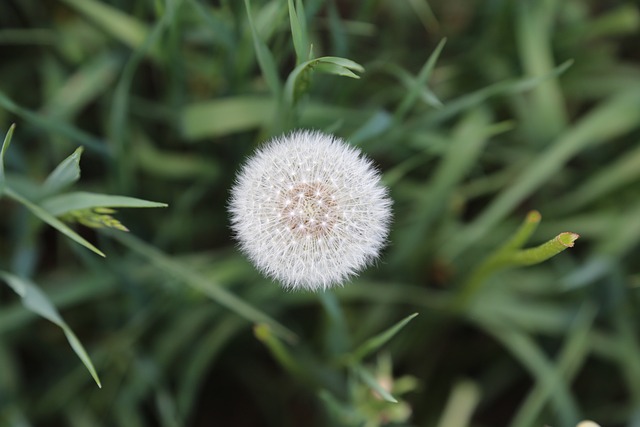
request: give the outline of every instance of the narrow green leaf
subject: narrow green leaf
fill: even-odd
[[[361,416],[357,409],[350,405],[345,404],[343,399],[338,399],[329,391],[323,388],[318,392],[318,396],[323,402],[330,415],[336,419],[344,420],[345,425],[357,425],[361,420]]]
[[[349,59],[336,57],[322,57],[307,61],[297,66],[288,76],[285,86],[285,99],[290,105],[294,105],[297,101],[302,93],[308,90],[310,84],[311,72],[315,70],[331,74],[335,74],[355,78],[360,78],[352,71],[359,72],[363,72],[364,68],[359,64]]]
[[[105,3],[95,0],[61,0],[94,22],[106,32],[129,47],[133,50],[139,49],[146,39],[150,31],[147,25],[127,14]],[[157,49],[152,52],[152,57],[158,58],[159,51]]]
[[[45,222],[76,242],[89,249],[95,253],[103,257],[107,257],[105,254],[66,225],[44,209],[21,196],[9,188],[5,188],[5,193],[11,198],[22,204],[35,215]]]
[[[58,134],[69,138],[79,144],[83,145],[88,149],[92,150],[97,153],[108,156],[110,155],[110,150],[102,141],[87,133],[56,118],[36,113],[17,104],[4,93],[0,90],[0,106],[10,112],[23,119],[24,121],[53,134]]]
[[[546,75],[533,77],[528,77],[500,82],[486,87],[453,100],[446,102],[442,109],[434,111],[430,111],[428,115],[417,118],[416,127],[421,128],[431,127],[435,123],[439,123],[463,111],[479,105],[494,96],[521,93],[534,88],[542,82],[560,75],[566,71],[573,63],[573,60],[568,60]]]
[[[2,278],[12,290],[22,298],[26,297],[28,287],[26,286],[24,281],[19,277],[6,272],[0,271],[0,278]]]
[[[355,71],[361,73],[365,71],[364,67],[352,60],[346,58],[330,56],[318,58],[318,60],[322,62],[335,64]]]
[[[293,42],[298,64],[304,61],[308,60],[309,50],[309,43],[305,28],[301,21],[305,19],[304,15],[300,16],[297,12],[293,2],[293,0],[288,0],[288,8]]]
[[[182,111],[181,121],[183,133],[187,139],[192,140],[208,137],[217,137],[256,128],[263,125],[273,119],[276,103],[273,98],[262,96],[240,96],[236,97],[225,98],[189,105]]]
[[[319,62],[316,67],[316,71],[322,72],[326,74],[330,74],[352,78],[359,79],[360,77],[349,69],[337,64],[326,62]]]
[[[43,185],[43,192],[46,194],[53,194],[67,187],[77,181],[80,177],[80,172],[79,162],[84,148],[79,146],[76,151],[60,163],[49,176],[48,176]]]
[[[46,100],[46,104],[42,106],[41,111],[48,116],[57,119],[70,121],[89,104],[111,89],[114,81],[122,68],[123,57],[110,50],[106,54],[98,55],[82,64],[79,69],[69,76],[65,82]]]
[[[484,329],[497,339],[529,372],[531,376],[540,386],[553,391],[549,403],[558,413],[559,425],[575,426],[579,420],[579,410],[574,398],[569,390],[569,386],[557,368],[548,358],[545,353],[530,336],[503,324],[495,324],[487,319],[483,319]]]
[[[110,234],[110,236],[148,260],[159,269],[189,285],[218,303],[253,323],[267,323],[275,333],[291,342],[297,339],[296,334],[262,311],[238,297],[224,288],[190,268],[175,260],[154,247],[129,234]]]
[[[473,413],[481,399],[481,390],[477,383],[467,380],[462,380],[454,385],[439,421],[436,427],[466,427],[472,424],[471,421]]]
[[[365,357],[378,349],[392,338],[414,318],[419,314],[415,313],[408,316],[385,331],[367,340],[355,350],[346,356],[346,362],[349,364],[355,364]]]
[[[275,61],[273,55],[259,35],[251,13],[250,3],[249,0],[244,1],[255,50],[259,65],[264,76],[265,80],[271,91],[279,99],[282,89],[282,85],[279,78]]]
[[[363,367],[356,363],[353,368],[356,373],[364,383],[368,386],[387,402],[396,403],[398,402],[388,391],[384,389],[370,372]]]
[[[566,381],[570,383],[578,372],[589,355],[592,346],[591,331],[597,312],[593,305],[585,304],[581,308],[569,330],[562,332],[567,335],[563,346],[559,353],[556,364],[559,375]],[[553,391],[552,384],[538,382],[529,393],[510,423],[510,427],[522,427],[535,425],[537,419],[544,410],[546,404],[552,397]]]
[[[391,116],[386,110],[377,110],[357,129],[347,138],[352,144],[357,145],[364,141],[375,137],[376,136],[380,135],[386,131],[394,124]]]
[[[95,208],[97,207],[120,208],[148,208],[167,207],[168,205],[164,203],[154,202],[130,197],[86,192],[72,192],[55,196],[48,198],[41,203],[41,207],[54,216],[60,216],[71,211]]]
[[[175,12],[177,8],[177,2],[165,2],[166,8],[161,14],[161,18],[155,22],[150,31],[146,32],[141,42],[127,60],[114,91],[113,98],[110,109],[109,126],[109,137],[118,167],[114,169],[114,175],[120,186],[124,189],[133,179],[133,160],[131,156],[131,141],[125,136],[128,126],[130,102],[134,77],[143,59],[149,53],[153,53],[152,49],[159,46],[158,41],[174,20]]]
[[[442,50],[446,42],[446,38],[441,40],[437,47],[432,53],[422,68],[418,76],[415,80],[414,86],[408,91],[400,104],[396,112],[396,120],[400,120],[405,117],[408,112],[414,105],[427,81],[431,75]]]
[[[349,347],[349,336],[347,322],[344,314],[341,308],[340,303],[334,292],[329,290],[324,292],[320,292],[318,296],[326,314],[326,319],[327,323],[325,337],[325,347],[327,351],[332,357],[339,356],[345,353]]]
[[[181,375],[177,377],[178,405],[181,413],[188,414],[199,399],[203,384],[206,380],[207,374],[218,354],[224,350],[227,343],[237,334],[241,332],[245,324],[243,319],[233,316],[226,316],[214,323],[209,330],[204,330],[198,339],[193,341],[189,351],[183,357]]]
[[[0,198],[3,194],[5,189],[5,184],[4,161],[5,153],[10,145],[13,134],[15,128],[15,124],[12,124],[9,129],[5,137],[1,148],[0,149]]]
[[[405,98],[410,95],[413,91],[417,91],[419,97],[425,105],[438,109],[442,108],[444,104],[426,84],[418,85],[415,77],[403,68],[394,63],[385,63],[382,67],[399,80],[407,91]]]
[[[597,170],[590,174],[584,182],[581,182],[576,190],[565,197],[559,199],[554,203],[553,208],[554,213],[581,212],[582,208],[604,196],[613,194],[613,192],[640,179],[640,143],[635,148],[628,150],[623,153],[613,162],[604,164]]]
[[[574,126],[570,128],[524,169],[511,185],[504,189],[474,221],[444,245],[443,252],[449,257],[454,257],[474,242],[482,238],[517,205],[545,182],[557,174],[568,160],[583,150],[624,134],[638,128],[640,121],[640,94],[637,90],[615,95],[590,112]]]
[[[404,243],[393,255],[393,262],[410,259],[416,262],[425,256],[425,251],[432,249],[424,242],[435,222],[441,217],[448,206],[456,185],[470,172],[481,154],[493,130],[490,116],[487,110],[479,108],[468,112],[454,129],[451,140],[442,159],[439,163],[427,188],[428,188],[416,202],[410,221],[398,229]]]
[[[269,325],[262,323],[254,326],[254,336],[267,347],[276,361],[294,377],[300,379],[304,378],[308,379],[308,374],[303,367],[300,362],[282,342],[279,338],[273,334]]]
[[[552,2],[517,2],[516,13],[515,40],[518,46],[517,50],[525,74],[531,76],[544,76],[553,70],[555,52],[553,52],[551,38],[553,33],[552,24],[557,18],[555,8],[549,6]],[[555,77],[540,83],[527,94],[527,102],[529,107],[526,114],[522,116],[520,121],[530,136],[534,135],[539,140],[544,141],[556,136],[567,127],[568,119],[566,105],[559,82]]]
[[[302,60],[312,59],[313,47],[309,40],[309,36],[307,24],[306,14],[303,0],[296,0],[295,9],[296,13],[298,17],[298,22],[300,26],[300,30],[304,37],[303,42],[304,40],[303,46],[307,46],[306,47],[307,52],[304,54],[304,58]]]
[[[0,271],[0,277],[21,297],[23,305],[30,311],[50,321],[60,327],[63,331],[70,345],[90,373],[97,385],[101,388],[101,382],[90,358],[82,345],[74,333],[60,315],[45,293],[36,285],[28,279],[16,276],[7,272]]]

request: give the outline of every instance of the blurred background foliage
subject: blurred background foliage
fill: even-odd
[[[0,426],[440,426],[572,426],[587,417],[607,426],[640,426],[640,359],[638,297],[640,278],[640,13],[637,2],[621,0],[301,0],[153,0],[2,0],[0,12],[0,131],[17,125],[4,161],[7,177],[34,203],[29,191],[81,145],[79,190],[136,197],[170,204],[168,210],[85,211],[110,217],[132,231],[106,231],[92,217],[70,227],[108,256],[103,259],[77,245],[10,198],[0,198],[0,269],[7,284],[37,283],[85,347],[103,383],[99,389],[57,326],[28,311],[8,286],[0,287]],[[235,171],[246,156],[264,139],[298,127],[317,128],[344,137],[376,159],[396,204],[393,231],[381,261],[344,288],[324,294],[288,293],[259,275],[233,246],[225,206]],[[524,218],[537,218],[527,232],[532,233],[540,218],[533,209],[543,218],[527,246],[537,245],[567,230],[581,235],[575,247],[540,265],[481,273],[484,259],[512,236]]]

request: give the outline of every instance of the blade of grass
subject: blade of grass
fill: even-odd
[[[282,84],[279,77],[275,60],[273,55],[266,45],[265,42],[261,39],[253,19],[249,0],[244,0],[248,21],[251,31],[254,47],[258,61],[260,67],[266,82],[273,95],[278,99],[280,99],[282,91]]]
[[[309,59],[310,47],[308,39],[308,35],[306,32],[306,25],[304,13],[302,9],[300,15],[294,5],[293,0],[288,0],[288,7],[291,30],[294,47],[296,54],[296,64],[299,64]],[[303,2],[297,2],[300,7]]]
[[[85,366],[95,381],[98,387],[102,387],[100,380],[91,360],[84,348],[72,330],[62,318],[54,306],[50,301],[46,294],[40,290],[38,286],[26,278],[18,277],[6,272],[0,271],[0,277],[21,297],[23,305],[31,311],[59,326],[63,331],[69,343],[73,350]]]
[[[177,405],[180,413],[185,415],[191,413],[193,407],[199,399],[199,394],[202,384],[206,380],[208,372],[215,362],[217,354],[221,352],[227,344],[229,340],[242,330],[243,324],[242,320],[236,317],[232,318],[226,317],[223,321],[216,323],[214,327],[197,340],[194,347],[185,358],[183,365],[184,367],[183,374],[177,378],[178,400]]]
[[[402,122],[411,108],[413,107],[432,73],[438,59],[446,42],[446,37],[439,42],[436,48],[431,54],[426,62],[423,66],[414,82],[413,86],[408,90],[396,111],[394,117],[397,122]]]
[[[421,99],[424,104],[430,107],[440,109],[445,105],[442,102],[425,83],[421,85],[417,83],[417,79],[410,73],[406,70],[393,63],[383,63],[383,69],[388,72],[398,80],[403,85],[407,92],[405,98],[411,95],[411,92],[416,91],[419,99]]]
[[[476,383],[468,380],[464,380],[455,384],[450,394],[442,414],[438,422],[437,427],[466,427],[470,425],[473,412],[480,401],[481,395],[480,389]]]
[[[77,181],[80,177],[80,170],[79,163],[84,147],[79,147],[68,157],[61,162],[48,176],[43,184],[42,190],[44,194],[53,194],[67,187]]]
[[[397,399],[394,398],[388,391],[383,388],[372,374],[366,369],[360,365],[357,364],[352,367],[357,376],[369,387],[376,393],[386,401],[393,403],[398,403]]]
[[[92,300],[107,297],[115,290],[114,283],[116,279],[97,272],[94,274],[77,276],[73,278],[67,278],[62,286],[53,286],[55,292],[51,294],[50,299],[54,306],[61,310],[71,306],[75,306],[85,304],[90,304]],[[0,335],[4,334],[12,330],[16,330],[20,328],[28,327],[32,321],[36,318],[34,313],[26,310],[18,304],[7,306],[3,306],[3,310],[0,313]],[[43,283],[44,287],[48,283]]]
[[[516,40],[519,46],[517,50],[527,75],[532,76],[541,76],[550,74],[554,68],[552,46],[550,39],[553,35],[553,24],[556,19],[557,0],[542,2],[535,2],[525,1],[517,3],[516,12]],[[549,78],[532,89],[526,113],[521,116],[529,130],[528,135],[536,135],[537,140],[545,141],[556,136],[567,127],[568,118],[562,93],[557,78]]]
[[[181,3],[176,5],[174,1],[167,0],[165,12],[160,19],[149,32],[145,33],[145,38],[139,44],[125,65],[121,76],[115,88],[113,102],[111,108],[109,120],[109,133],[113,144],[116,160],[114,164],[114,174],[121,190],[126,191],[133,180],[132,159],[129,155],[130,150],[128,146],[129,140],[125,137],[127,129],[127,120],[129,112],[129,104],[128,100],[131,94],[131,88],[136,71],[147,53],[154,47],[161,36],[175,18],[176,10]]]
[[[483,328],[505,346],[512,354],[530,373],[537,383],[546,389],[552,390],[553,395],[550,402],[557,412],[558,418],[558,424],[567,426],[576,425],[580,419],[578,407],[557,367],[552,364],[544,353],[530,337],[503,324],[493,324],[487,314],[485,319],[481,320]]]
[[[550,78],[560,75],[572,65],[574,61],[570,60],[560,65],[547,75],[535,77],[528,77],[500,82],[481,89],[475,92],[462,96],[451,101],[445,101],[442,109],[429,111],[428,114],[418,117],[409,121],[408,126],[411,128],[422,129],[430,127],[437,123],[440,123],[464,110],[470,109],[481,104],[491,98],[495,96],[521,93],[532,89],[541,83]]]
[[[563,346],[559,353],[556,365],[559,373],[568,383],[576,374],[588,355],[590,346],[590,333],[596,314],[596,308],[585,304],[579,312],[568,333]],[[535,387],[530,391],[527,397],[511,420],[510,427],[528,427],[536,425],[544,406],[552,396],[553,390],[550,383],[536,383]]]
[[[334,57],[326,57],[316,58],[305,62],[297,66],[288,76],[285,86],[285,98],[288,104],[292,106],[295,105],[300,96],[308,90],[310,86],[311,76],[313,71],[319,71],[331,74],[349,77],[358,79],[360,77],[353,71],[361,73],[364,72],[364,68],[359,64],[346,58]]]
[[[186,139],[193,140],[222,136],[237,132],[245,131],[262,126],[272,119],[273,113],[276,107],[276,103],[271,97],[255,96],[240,96],[229,98],[224,98],[195,104],[187,105],[181,115],[181,126]]]
[[[624,373],[623,376],[627,383],[627,387],[631,394],[633,403],[637,408],[640,401],[640,360],[637,356],[640,352],[639,332],[635,315],[635,308],[629,304],[629,300],[624,302],[619,309],[613,311],[613,325],[618,338],[619,352],[619,358]]]
[[[131,235],[109,233],[111,237],[138,254],[145,258],[159,269],[182,281],[238,315],[256,324],[266,323],[281,337],[291,342],[297,339],[296,334],[262,311],[238,297],[219,285],[212,282],[207,278],[180,263],[156,248]]]
[[[61,0],[69,6],[84,15],[99,26],[111,36],[128,46],[133,50],[137,50],[141,48],[150,33],[150,29],[147,25],[135,18],[105,3],[95,0]],[[157,50],[149,52],[151,57],[158,59],[159,51]]]
[[[383,332],[375,336],[370,338],[353,351],[346,355],[345,360],[345,364],[357,364],[365,357],[378,349],[390,340],[414,318],[419,314],[417,313],[413,313]]]
[[[326,314],[326,322],[325,347],[331,356],[337,356],[344,353],[349,347],[349,336],[347,323],[339,302],[334,292],[328,290],[318,294],[318,296]]]
[[[54,216],[61,216],[68,212],[76,210],[89,209],[97,207],[122,208],[150,208],[167,207],[167,203],[162,203],[149,201],[131,197],[112,195],[83,192],[71,192],[48,198],[41,203],[41,207]]]
[[[614,217],[615,221],[610,223],[603,240],[599,244],[597,250],[598,252],[614,258],[622,258],[630,252],[637,248],[637,245],[640,240],[640,203],[636,203],[620,212],[616,212]]]
[[[430,228],[439,216],[447,209],[454,186],[469,172],[481,153],[490,135],[490,118],[486,110],[477,109],[471,112],[456,126],[445,154],[426,189],[422,198],[417,201],[411,221],[404,229],[398,229],[403,246],[394,252],[391,263],[401,263],[408,259],[416,260],[424,256],[424,250],[428,248],[423,244]]]
[[[101,251],[62,222],[45,210],[39,206],[26,199],[14,191],[10,188],[5,188],[5,194],[9,197],[22,204],[41,220],[55,228],[66,236],[97,254],[103,257],[107,256]]]
[[[0,106],[38,128],[42,128],[48,132],[65,136],[92,151],[106,156],[110,156],[110,150],[102,141],[58,119],[35,113],[18,105],[9,98],[0,90]]]
[[[562,200],[557,202],[550,210],[560,213],[577,212],[581,211],[584,207],[593,202],[598,200],[604,196],[611,194],[616,190],[624,186],[640,180],[640,141],[638,141],[636,148],[629,150],[621,155],[617,160],[611,163],[603,165],[601,169],[596,171],[588,177],[584,182],[580,183],[579,187]]]
[[[118,56],[110,54],[104,54],[96,57],[73,73],[54,93],[46,102],[41,110],[46,116],[67,119],[75,116],[90,103],[98,98],[111,87],[122,64],[122,60]]]
[[[458,255],[470,245],[483,237],[519,203],[556,174],[568,160],[583,150],[624,134],[638,127],[640,120],[640,93],[630,92],[614,96],[588,114],[574,127],[569,129],[553,144],[537,157],[530,164],[511,185],[501,192],[481,214],[469,225],[443,246],[443,252],[447,257],[452,258]]]
[[[10,145],[11,141],[15,128],[15,124],[12,124],[9,129],[4,138],[2,146],[0,149],[0,199],[3,195],[5,190],[6,185],[4,160],[6,151],[7,151]]]

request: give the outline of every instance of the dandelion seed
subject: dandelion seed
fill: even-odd
[[[252,156],[241,169],[232,188],[229,208],[232,227],[241,249],[262,273],[281,282],[284,288],[318,290],[342,284],[375,260],[386,241],[391,217],[391,201],[372,162],[357,149],[350,146],[337,137],[314,131],[297,131],[286,136],[275,138],[267,143]]]

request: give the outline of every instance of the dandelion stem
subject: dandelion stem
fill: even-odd
[[[552,239],[536,247],[527,249],[521,249],[537,227],[541,219],[539,212],[531,211],[527,216],[524,222],[508,241],[490,255],[477,267],[471,273],[454,300],[454,309],[460,310],[464,309],[478,292],[489,277],[501,270],[514,267],[535,265],[543,262],[573,246],[579,235],[572,232],[562,232]]]

